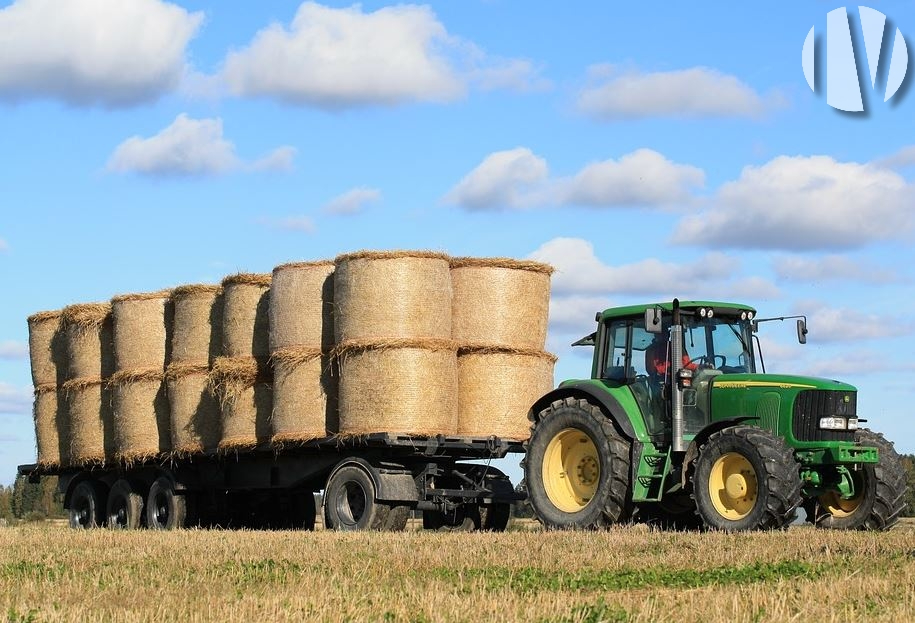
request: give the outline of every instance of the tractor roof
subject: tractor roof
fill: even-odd
[[[706,301],[680,301],[680,307],[683,311],[705,307],[714,309],[716,315],[726,316],[731,315],[737,315],[742,311],[752,311],[755,315],[756,310],[750,306],[738,303]],[[643,316],[647,309],[659,308],[665,311],[672,311],[674,303],[668,302],[627,306],[607,309],[600,313],[600,321],[613,318],[635,316]]]

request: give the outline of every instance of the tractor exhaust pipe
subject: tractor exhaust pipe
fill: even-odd
[[[670,369],[672,425],[672,450],[676,452],[683,452],[687,449],[684,440],[684,413],[682,389],[678,382],[679,373],[682,367],[683,351],[683,328],[681,322],[679,299],[673,299],[672,324],[670,332],[670,350],[671,362]]]

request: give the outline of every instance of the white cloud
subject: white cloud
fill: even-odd
[[[361,212],[367,204],[376,202],[380,200],[382,195],[380,190],[371,188],[359,187],[350,190],[334,198],[324,205],[323,211],[330,214],[347,215],[355,214]]]
[[[128,139],[118,146],[109,160],[107,170],[111,172],[125,173],[129,172],[158,177],[216,175],[238,170],[290,170],[296,150],[289,146],[279,147],[265,157],[246,165],[236,154],[234,144],[224,138],[222,119],[191,119],[185,114],[180,114],[171,125],[149,138],[135,136]]]
[[[706,67],[696,67],[675,71],[644,73],[633,71],[621,71],[610,65],[595,65],[588,71],[597,83],[579,92],[577,104],[580,111],[595,118],[603,120],[633,119],[655,117],[759,117],[771,105],[777,104],[778,96],[770,96],[771,102],[767,102],[749,86],[737,78]]]
[[[191,13],[176,5],[158,0],[69,0],[62,2],[47,0],[18,0],[0,11],[0,99],[15,101],[34,98],[58,99],[75,106],[103,105],[109,107],[129,106],[154,100],[177,87],[185,71],[186,47],[203,20],[203,13]]]
[[[549,81],[539,76],[540,70],[528,59],[492,59],[488,60],[484,59],[481,66],[472,70],[469,75],[470,81],[484,91],[490,91],[503,89],[521,93],[543,91],[549,90],[553,84]]]
[[[5,341],[0,343],[0,359],[15,360],[26,359],[29,355],[29,351],[28,344],[14,341]]]
[[[704,213],[686,218],[679,225],[674,235],[674,243],[712,245],[720,247],[794,250],[843,249],[863,246],[869,242],[894,238],[911,229],[913,221],[910,207],[913,188],[898,174],[872,165],[838,162],[827,156],[799,157],[780,156],[763,165],[744,168],[739,179],[725,184],[719,190],[712,207]]]
[[[820,257],[808,257],[796,255],[785,255],[774,258],[773,267],[778,278],[785,281],[811,283],[834,280],[849,281],[853,280],[869,283],[891,283],[899,280],[899,276],[895,272],[872,265],[866,262],[841,255],[827,255]]]
[[[635,263],[611,266],[605,264],[595,255],[593,243],[579,238],[554,238],[544,244],[529,256],[532,259],[549,263],[556,267],[552,282],[553,292],[563,294],[668,294],[681,296],[685,293],[706,291],[709,282],[729,279],[738,267],[737,261],[718,253],[708,254],[693,263],[666,263],[656,259],[646,259]]]
[[[444,197],[446,203],[455,204],[469,210],[521,209],[548,205],[602,207],[666,206],[691,202],[691,190],[704,185],[704,172],[696,167],[674,163],[655,151],[648,149],[640,149],[625,155],[616,160],[610,159],[588,165],[571,177],[550,178],[547,161],[524,147],[491,153]]]
[[[539,190],[536,185],[545,181],[549,175],[546,160],[535,155],[527,148],[519,147],[511,150],[495,152],[489,155],[451,190],[445,198],[445,202],[456,204],[469,210],[481,210],[525,207],[538,202]]]
[[[585,334],[593,330],[595,313],[608,308],[613,305],[608,296],[581,295],[572,294],[551,296],[549,308],[549,322],[551,331],[578,333]]]
[[[864,312],[855,309],[831,307],[816,301],[800,301],[796,309],[803,309],[807,316],[808,340],[812,343],[840,342],[850,344],[864,340],[877,339],[898,336],[912,333],[915,328],[912,323],[897,317]]]
[[[874,164],[881,167],[895,169],[907,167],[915,165],[915,145],[910,145],[902,148],[896,152],[890,155],[875,161]]]
[[[33,398],[31,389],[17,387],[5,382],[0,381],[0,414],[23,415],[30,413],[32,406]]]

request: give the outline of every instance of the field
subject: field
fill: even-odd
[[[794,621],[913,620],[915,605],[915,524],[907,523],[888,533],[831,532],[798,525],[785,532],[737,534],[665,533],[638,526],[623,526],[604,533],[550,533],[524,528],[501,534],[453,534],[412,531],[396,534],[369,533],[212,531],[147,532],[73,531],[55,524],[0,528],[0,606],[9,621],[312,621],[559,621],[595,623],[599,621]]]

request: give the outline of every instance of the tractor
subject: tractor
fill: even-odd
[[[547,529],[596,529],[622,522],[641,521],[664,527],[738,531],[785,528],[797,518],[797,510],[803,507],[808,521],[823,528],[885,530],[895,525],[905,504],[906,476],[899,456],[884,436],[859,426],[855,387],[841,381],[766,372],[757,331],[765,322],[796,319],[798,341],[806,344],[807,322],[804,316],[758,319],[754,308],[743,304],[675,300],[671,302],[606,309],[596,315],[597,329],[572,345],[594,347],[590,379],[565,381],[534,404],[529,415],[532,425],[523,464],[530,505]]]

